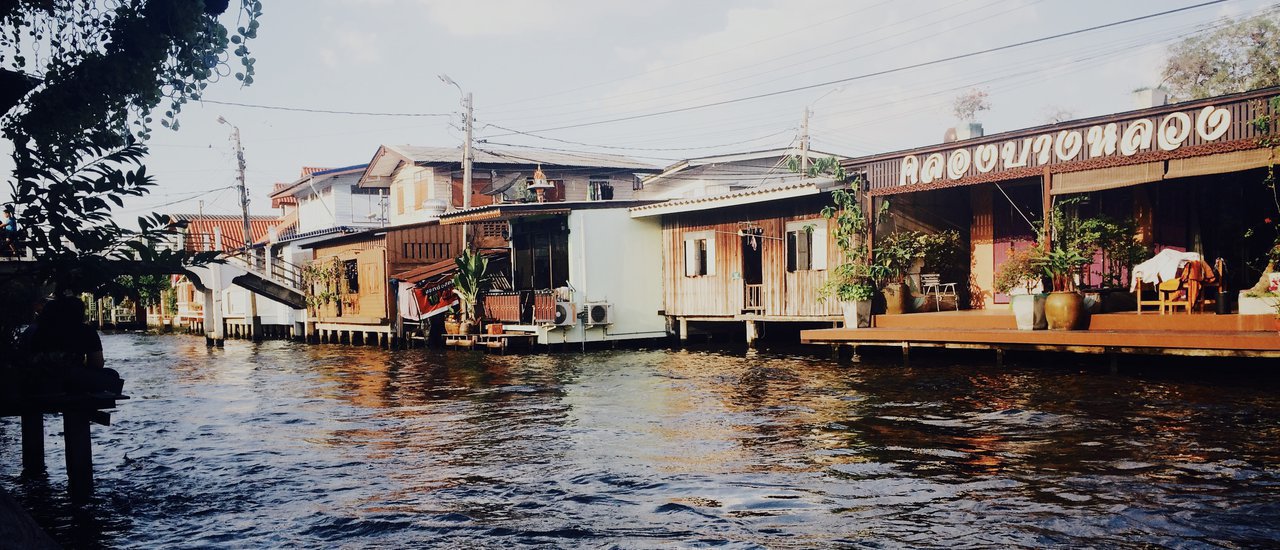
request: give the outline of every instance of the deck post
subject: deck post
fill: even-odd
[[[1118,354],[1114,352],[1108,352],[1109,362],[1109,374],[1114,375],[1118,375]]]
[[[909,342],[902,342],[902,351],[903,367],[910,367],[910,346]]]
[[[995,347],[996,365],[997,368],[1003,368],[1005,365],[1005,352],[1004,348],[1000,347]]]
[[[853,344],[849,346],[851,350],[851,355],[850,362],[856,364],[861,362],[861,358],[858,352],[858,348],[856,344]]]
[[[35,475],[45,470],[44,457],[45,453],[44,442],[44,423],[43,414],[38,412],[22,414],[21,419],[22,445],[23,466],[22,473],[26,476]]]
[[[688,340],[689,331],[688,330],[688,322],[686,318],[678,318],[678,328],[679,340],[683,342]]]
[[[68,487],[72,501],[76,503],[87,502],[93,491],[92,462],[89,414],[81,410],[71,410],[63,412],[64,426],[65,455],[68,480]]]
[[[758,328],[755,320],[745,320],[746,342],[748,346],[754,346],[758,338]]]

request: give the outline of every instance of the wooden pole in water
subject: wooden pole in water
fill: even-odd
[[[45,470],[44,457],[45,453],[44,442],[44,421],[42,413],[35,412],[22,415],[21,419],[23,466],[23,474],[28,476],[37,474]]]
[[[63,413],[66,466],[68,478],[68,487],[72,502],[80,503],[87,502],[93,491],[91,438],[89,424],[89,415],[84,411],[69,410]]]

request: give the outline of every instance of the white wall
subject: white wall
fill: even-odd
[[[574,210],[568,220],[570,231],[568,247],[571,285],[575,291],[572,299],[580,309],[589,302],[607,302],[613,304],[614,324],[587,328],[581,320],[576,326],[547,330],[540,337],[540,343],[569,343],[666,337],[666,320],[658,312],[662,307],[662,229],[657,217],[633,219],[625,208]]]

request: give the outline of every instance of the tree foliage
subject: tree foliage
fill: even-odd
[[[1275,15],[1267,14],[1237,21],[1228,20],[1215,31],[1190,37],[1170,48],[1163,74],[1164,82],[1174,100],[1196,99],[1280,85],[1280,23]]]
[[[11,0],[0,2],[0,74],[34,83],[28,92],[0,106],[0,134],[12,143],[15,169],[9,183],[25,234],[24,243],[40,261],[43,279],[64,290],[91,290],[111,283],[118,274],[105,269],[113,258],[163,265],[166,270],[187,262],[209,261],[210,257],[160,249],[157,245],[180,227],[157,215],[139,218],[139,230],[123,228],[111,219],[111,208],[121,206],[126,197],[145,195],[155,182],[142,165],[155,116],[161,126],[176,130],[182,105],[199,98],[208,84],[232,74],[245,85],[252,82],[254,60],[245,44],[258,33],[261,0],[240,0],[238,17],[241,24],[231,33],[217,18],[228,9],[228,0]]]
[[[989,110],[991,106],[988,99],[989,95],[987,91],[977,88],[973,88],[957,96],[953,101],[953,112],[957,119],[963,122],[974,122],[978,112]]]

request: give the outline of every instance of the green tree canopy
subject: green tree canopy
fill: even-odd
[[[239,0],[238,25],[232,32],[218,20],[228,9],[228,0],[0,0],[0,79],[11,93],[0,95],[0,134],[12,143],[15,170],[8,182],[26,234],[26,246],[35,251],[59,287],[89,289],[116,276],[85,265],[99,263],[105,257],[177,263],[191,260],[186,254],[157,252],[154,246],[172,227],[159,215],[139,219],[139,231],[119,227],[110,217],[111,206],[121,206],[125,197],[145,194],[154,183],[142,165],[146,152],[144,146],[157,117],[161,126],[177,130],[180,110],[186,102],[199,99],[207,84],[232,75],[243,84],[252,83],[254,62],[245,43],[257,36],[261,0]]]
[[[1237,21],[1230,21],[1213,32],[1191,37],[1171,47],[1163,74],[1165,84],[1173,100],[1196,99],[1280,85],[1280,26],[1275,15],[1267,14]]]

